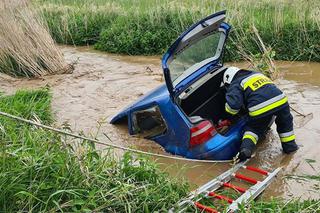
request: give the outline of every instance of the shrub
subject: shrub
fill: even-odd
[[[255,54],[260,54],[260,50],[256,45],[250,29],[254,25],[258,30],[264,42],[276,52],[275,59],[282,60],[307,60],[320,61],[320,48],[319,44],[320,32],[319,6],[317,0],[312,0],[305,2],[302,8],[300,0],[288,1],[265,0],[253,2],[249,1],[236,2],[229,0],[223,2],[207,0],[201,2],[191,1],[173,1],[164,0],[134,1],[95,0],[85,1],[35,0],[41,5],[40,9],[44,12],[54,38],[59,42],[70,44],[95,44],[96,49],[112,52],[139,55],[163,54],[173,40],[189,26],[196,21],[219,10],[227,9],[228,22],[233,26],[230,36],[230,40],[227,44],[225,61],[244,59],[237,51],[239,46]],[[245,32],[239,37],[235,35],[239,31]],[[243,38],[247,39],[245,43],[237,41]]]

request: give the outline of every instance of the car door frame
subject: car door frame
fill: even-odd
[[[165,126],[166,126],[166,131],[162,134],[156,135],[151,137],[147,137],[145,138],[150,139],[163,135],[165,135],[168,130],[168,125],[166,120],[162,113],[161,108],[157,102],[151,102],[151,103],[141,106],[133,108],[130,108],[128,116],[128,120],[129,134],[132,135],[136,135],[140,133],[134,133],[134,127],[133,116],[136,112],[149,109],[149,108],[158,107],[160,114]]]

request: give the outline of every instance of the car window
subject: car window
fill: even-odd
[[[148,138],[164,134],[167,128],[164,120],[161,114],[160,110],[158,106],[155,106],[150,108],[134,112],[132,115],[132,119],[133,131],[134,134],[139,134],[140,136]]]
[[[222,48],[225,38],[225,34],[222,32],[216,31],[218,32],[213,33],[205,38],[202,39],[175,55],[170,65],[170,71],[171,79],[173,82],[174,87],[185,78],[200,68],[211,61],[218,59],[220,57]]]

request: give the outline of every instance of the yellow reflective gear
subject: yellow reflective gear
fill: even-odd
[[[249,107],[248,109],[250,112],[255,111],[270,105],[271,104],[272,104],[284,98],[285,97],[286,97],[283,93],[270,99],[254,106]]]
[[[253,92],[254,91],[267,84],[273,84],[273,82],[267,77],[263,75],[256,75],[254,76],[253,76],[247,80],[246,81],[243,86],[243,88],[244,90],[248,88],[249,86]]]
[[[240,111],[238,110],[232,109],[228,104],[227,102],[225,105],[225,108],[226,112],[231,113],[229,114],[234,115],[238,113]]]
[[[285,97],[280,100],[273,103],[267,106],[257,110],[249,112],[249,115],[252,116],[257,116],[262,114],[273,109],[282,105],[286,103],[287,103],[288,100],[287,97]]]
[[[245,134],[242,139],[242,140],[246,139],[250,139],[254,144],[257,144],[257,140],[254,136],[247,134]]]
[[[281,142],[284,143],[289,142],[295,140],[295,135],[291,135],[291,136],[284,137],[280,137]]]

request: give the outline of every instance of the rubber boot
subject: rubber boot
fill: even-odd
[[[290,142],[286,142],[282,143],[283,152],[287,154],[289,154],[298,150],[299,148],[295,142],[296,141],[292,141]]]
[[[241,162],[246,160],[250,158],[251,158],[251,156],[255,147],[255,145],[250,139],[247,139],[243,140],[240,148],[240,152],[238,157],[240,161]]]

